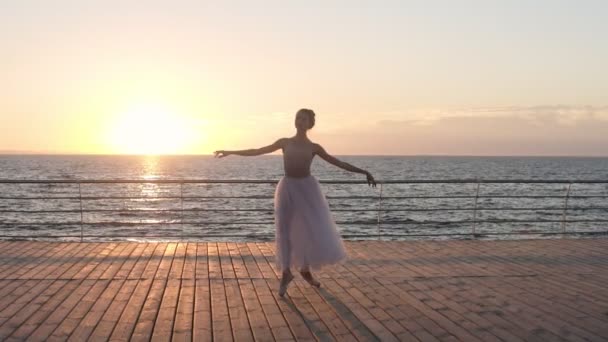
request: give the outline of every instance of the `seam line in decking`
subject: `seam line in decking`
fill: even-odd
[[[117,320],[108,334],[108,338],[111,338],[113,335],[120,319],[127,308],[130,301],[131,300],[127,300],[127,301],[117,316]],[[132,268],[128,271],[128,275],[136,269],[137,263],[141,258],[144,254],[148,246],[146,243],[144,248],[142,248],[141,253],[137,256],[137,260],[133,264]],[[147,268],[149,264],[152,259],[151,257],[156,249],[156,247],[150,252],[150,257],[145,261],[145,265],[142,268],[142,272]],[[130,297],[132,297],[139,285],[142,280],[149,280],[144,278],[140,279],[135,278],[138,282],[134,287]],[[128,280],[135,280],[129,277],[124,279],[125,280],[121,288],[117,291],[117,295]],[[139,313],[143,308],[143,304],[138,313],[138,319],[139,317]],[[129,339],[131,338],[132,330],[129,335]]]
[[[36,331],[42,327],[47,320],[52,314],[52,312],[47,315],[47,316],[43,318],[37,326],[29,332],[25,338],[30,338]],[[82,246],[82,249],[74,248],[76,250],[74,254],[84,249],[90,248],[90,251],[94,251],[98,248],[102,249],[103,245],[99,244],[89,245],[90,246],[82,245],[78,246],[78,247]],[[41,305],[41,307],[45,305],[58,293],[60,293],[61,289],[70,283],[66,280],[66,284],[49,298],[46,302]],[[83,284],[87,280],[83,278],[78,281],[78,283],[74,289],[74,291]],[[69,294],[58,303],[57,307],[61,307],[62,304],[69,298],[71,294]],[[63,273],[67,272],[75,266],[75,264],[65,269]],[[20,327],[16,329],[15,328],[14,332],[18,332]],[[49,336],[52,335],[53,330],[49,334]],[[94,270],[92,269],[87,275]],[[26,320],[22,324],[28,321]]]
[[[37,297],[49,291],[49,289],[53,289],[56,284],[60,287],[49,294],[49,300],[58,293],[60,293],[64,287],[68,285],[69,282],[65,282],[61,285],[62,281],[58,281],[53,279],[45,279],[40,281],[18,297],[14,299],[9,306],[21,299],[31,294],[35,295],[33,297],[16,309],[13,316],[0,324],[0,327],[8,323],[22,312],[27,309],[28,305],[35,301]],[[77,253],[82,250],[86,250],[88,246],[77,246],[74,251],[66,247],[60,250],[62,251],[66,248],[66,254],[72,253],[73,254]],[[26,317],[20,322],[18,322],[13,332],[17,332],[30,317]],[[39,289],[37,287],[45,282],[49,283],[45,288]],[[68,272],[72,268],[71,266],[63,269],[62,274]],[[40,304],[40,307],[44,306],[46,302]],[[54,269],[50,269],[52,273]],[[5,337],[9,337],[12,333],[9,335]],[[55,268],[56,270],[59,266]]]
[[[89,330],[86,338],[88,339],[94,333],[101,322],[104,316],[111,304],[111,303],[106,306],[103,310],[103,312],[99,314],[99,319],[94,326],[92,326]],[[96,301],[87,311],[87,312],[77,326],[70,333],[67,338],[67,339],[71,340],[73,335],[78,329],[81,325],[80,324],[91,312],[91,311],[95,306],[98,302]],[[102,298],[103,294],[109,289],[112,283],[111,279],[108,279],[106,285],[100,293],[98,299]],[[116,296],[126,281],[121,279],[117,280],[122,282],[120,286],[112,296],[110,300],[113,301]],[[113,266],[115,261],[113,261],[107,266],[101,274],[105,274]],[[130,246],[126,243],[124,247],[119,250],[118,255],[122,254]],[[117,267],[113,274],[118,273],[120,269],[124,264],[127,260],[123,260],[119,267]],[[104,258],[104,259],[108,257],[116,249],[112,249]],[[128,253],[131,255],[135,249],[135,248]]]

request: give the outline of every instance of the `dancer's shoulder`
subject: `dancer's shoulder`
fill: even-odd
[[[274,144],[275,145],[282,148],[286,146],[290,139],[285,137],[284,137],[277,139]]]
[[[320,154],[325,152],[325,151],[321,144],[313,142],[310,143],[312,143],[313,153],[316,154]]]

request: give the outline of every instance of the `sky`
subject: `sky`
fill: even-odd
[[[64,1],[4,0],[0,4],[0,151],[80,154],[208,154],[219,149],[258,148],[295,133],[293,119],[298,108],[311,108],[316,112],[317,124],[310,132],[310,139],[323,145],[329,153],[339,155],[547,155],[608,156],[608,1],[515,0],[341,1]]]

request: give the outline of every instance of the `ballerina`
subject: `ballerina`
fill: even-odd
[[[274,194],[274,212],[276,233],[276,267],[283,272],[278,292],[281,297],[286,293],[288,285],[294,278],[290,268],[299,269],[302,276],[310,285],[319,288],[320,284],[311,273],[311,268],[316,270],[325,265],[338,263],[347,258],[343,242],[338,232],[325,197],[317,179],[311,175],[310,167],[315,154],[326,161],[345,170],[366,175],[368,185],[375,187],[376,183],[372,175],[367,171],[340,160],[328,154],[322,146],[311,141],[307,136],[307,131],[315,125],[315,113],[309,109],[300,109],[295,116],[296,135],[289,138],[282,138],[270,145],[260,148],[234,151],[220,150],[214,152],[215,156],[221,158],[229,155],[254,156],[270,153],[282,148],[285,175],[279,181]]]

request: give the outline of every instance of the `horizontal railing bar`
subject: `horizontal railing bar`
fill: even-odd
[[[607,232],[601,231],[574,231],[560,232],[539,231],[535,232],[492,232],[476,233],[475,235],[479,236],[514,235],[559,235],[590,234],[604,235],[608,234]],[[390,234],[392,233],[384,234],[341,234],[341,236],[348,237],[399,237],[422,236],[471,236],[470,230],[466,232],[461,232],[434,234],[419,233],[407,234]]]
[[[227,222],[223,221],[187,221],[181,222],[177,219],[172,222],[165,221],[159,222],[136,222],[114,221],[102,222],[104,221],[96,222],[82,222],[78,221],[57,223],[59,222],[0,222],[0,226],[15,225],[30,225],[34,226],[45,225],[51,226],[82,225],[80,224],[94,226],[92,225],[105,226],[126,226],[149,225],[178,225],[182,224],[197,225],[226,225],[224,226],[233,225],[272,225],[275,223],[270,221],[267,222],[261,221]],[[222,227],[222,229],[228,229],[231,227]]]
[[[269,237],[274,236],[274,233],[258,234],[216,234],[194,235],[182,235],[177,232],[175,236],[159,235],[107,235],[83,234],[82,237],[89,238],[103,238],[107,239],[114,238],[163,238],[167,239],[185,237],[198,237],[202,238],[211,237],[241,237],[245,238],[256,237]],[[15,238],[19,239],[24,238],[67,238],[71,237],[80,239],[81,235],[80,234],[76,235],[0,235],[0,238]]]
[[[271,199],[275,197],[271,196],[182,196],[184,197],[176,196],[107,196],[83,196],[82,199],[84,200],[94,200],[117,199],[181,199],[179,198],[188,199],[198,198],[203,199]],[[81,199],[81,197],[77,196],[33,196],[31,197],[0,197],[0,199],[50,199]],[[375,198],[377,197],[369,196],[371,198]]]
[[[252,209],[164,209],[88,209],[80,210],[76,209],[68,210],[0,210],[0,213],[70,213],[105,212],[128,213],[146,213],[169,212],[259,212],[273,212],[273,208],[264,209],[262,208],[256,208]],[[474,210],[483,211],[518,211],[541,210],[563,210],[563,208],[555,207],[548,207],[512,208],[508,207],[506,208],[422,208],[418,209],[414,208],[402,209],[383,208],[382,212],[415,212],[438,211],[470,211]],[[361,212],[376,211],[376,208],[358,209],[348,209],[330,208],[334,212]],[[608,207],[569,207],[568,210],[608,210]]]
[[[562,199],[565,197],[562,195],[481,195],[477,196],[463,195],[455,195],[453,196],[382,196],[383,199],[434,199],[457,198],[462,198],[462,199],[479,197],[478,198],[548,198],[557,198]],[[327,196],[328,199],[378,199],[378,196]],[[570,195],[569,198],[608,198],[608,195]]]
[[[262,237],[270,238],[274,237],[274,233],[258,234],[216,234],[194,235],[187,234],[177,236],[155,235],[92,235],[84,234],[83,238],[101,238],[105,239],[120,238],[158,238],[167,240],[185,238],[196,238],[233,237],[251,238]],[[476,233],[475,236],[489,236],[512,235],[607,235],[608,232],[602,231],[573,231],[561,232],[537,231],[535,232],[492,232]],[[428,234],[424,233],[402,234],[345,234],[341,234],[342,237],[349,238],[356,237],[367,238],[390,237],[416,237],[439,236],[471,236],[470,232],[455,233]],[[49,239],[62,238],[80,238],[80,234],[76,235],[50,235],[46,236],[40,235],[14,235],[0,234],[0,238],[11,238],[16,240],[20,240],[30,238],[45,238]],[[132,241],[121,241],[127,243]]]
[[[510,235],[578,235],[582,234],[597,235],[607,235],[608,232],[604,231],[573,231],[561,232],[539,231],[534,232],[492,232],[476,233],[475,236],[487,236]],[[471,236],[471,233],[468,231],[463,233],[456,232],[452,233],[430,234],[423,233],[405,234],[341,234],[341,236],[346,237],[399,237],[432,236]]]
[[[143,212],[141,213],[150,212],[197,212],[237,212],[241,211],[246,212],[271,212],[274,210],[272,209],[182,209],[184,210],[178,209],[90,209],[76,210],[78,209],[70,210],[0,210],[0,212],[27,213],[76,213],[84,212],[82,213],[91,212],[111,212],[122,213]],[[338,211],[342,211],[339,209],[331,210]],[[373,210],[372,208],[367,210]]]
[[[275,197],[271,196],[182,196],[184,197],[176,196],[109,196],[83,196],[82,199],[84,200],[94,200],[117,199],[181,199],[179,198],[187,199],[191,198],[212,199],[271,199]],[[81,199],[81,197],[77,196],[57,196],[53,197],[0,197],[0,199]],[[374,196],[369,198],[375,198]]]
[[[159,196],[155,197],[129,196],[90,196],[92,197],[83,196],[82,200],[95,200],[118,199],[141,199],[145,200],[168,199],[180,199],[180,196]],[[273,196],[184,196],[183,199],[273,199]],[[461,196],[458,195],[454,196],[383,196],[382,199],[439,199],[462,198],[474,198],[477,196]],[[554,195],[481,195],[477,198],[559,198],[563,200],[564,196]],[[18,197],[10,197],[0,196],[0,199],[25,200],[67,199],[81,200],[79,196],[70,196]],[[326,196],[327,199],[372,199],[377,200],[378,196]],[[608,195],[572,195],[568,198],[608,198]]]
[[[183,224],[196,225],[275,225],[273,221],[245,221],[241,222],[203,221],[186,221],[182,222],[176,220],[172,222],[81,222],[80,221],[59,223],[55,222],[0,222],[0,226],[14,225],[27,226],[29,225],[34,226],[44,225],[53,226],[77,225],[84,224],[82,225],[115,226],[159,225],[168,225],[172,224],[177,225]],[[608,219],[594,219],[590,220],[500,220],[476,220],[477,223],[559,223],[563,222],[570,223],[599,223],[608,222]],[[444,224],[462,224],[474,222],[472,220],[444,221],[424,221],[396,220],[392,221],[388,220],[383,222],[383,224]],[[346,225],[350,224],[355,225],[374,225],[378,222],[374,220],[372,221],[336,221],[335,224]],[[231,227],[222,227],[222,229],[228,229]]]
[[[110,184],[137,183],[142,184],[149,183],[162,184],[183,183],[196,184],[200,183],[205,184],[275,184],[280,180],[261,180],[239,179],[230,180],[206,179],[158,179],[154,180],[132,179],[73,179],[69,180],[65,179],[31,180],[0,179],[0,184],[4,183],[11,184],[63,184]],[[447,179],[443,180],[423,179],[413,180],[377,180],[376,183],[389,184],[426,184],[449,183],[458,184],[485,183],[508,184],[524,183],[529,184],[588,184],[608,184],[608,180],[577,180],[557,179],[549,180],[503,179]],[[319,180],[320,183],[333,184],[368,184],[363,180]]]
[[[528,208],[516,207],[485,208],[478,208],[436,208],[414,209],[399,209],[383,208],[382,211],[391,212],[425,211],[475,211],[473,210],[482,211],[519,211],[542,210],[558,210],[563,211],[563,208],[553,207],[532,207]],[[569,207],[568,210],[608,210],[608,207]],[[332,209],[332,211],[349,211],[346,209],[344,210]],[[374,209],[369,209],[367,210],[371,211]]]
[[[525,220],[476,220],[477,223],[556,223],[560,222],[573,223],[593,223],[608,222],[608,219],[593,219],[589,220]],[[472,220],[446,221],[391,221],[390,220],[381,222],[384,224],[454,224],[471,223],[474,221]],[[364,223],[352,222],[350,224],[362,224]]]

